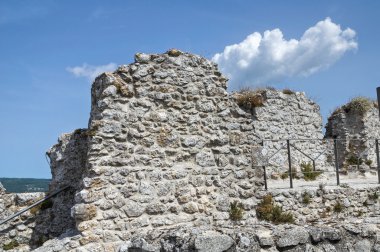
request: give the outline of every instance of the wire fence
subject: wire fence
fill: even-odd
[[[260,153],[261,155],[258,159],[262,164],[254,166],[261,166],[263,170],[264,188],[268,191],[268,167],[272,161],[278,159],[279,152],[286,152],[286,172],[281,174],[283,179],[289,178],[289,187],[293,188],[294,179],[301,175],[314,178],[321,174],[335,174],[336,184],[340,186],[340,175],[348,173],[352,167],[356,167],[357,172],[365,163],[366,167],[375,168],[377,172],[377,183],[380,183],[379,139],[345,138],[341,139],[335,138],[316,139],[310,138],[304,139],[277,139],[279,140],[266,139],[260,140],[261,152],[269,152],[266,150],[271,149],[273,153]],[[302,171],[298,171],[294,168],[298,167],[292,163],[295,160],[306,160],[308,161],[303,166],[307,168]],[[327,162],[334,170],[326,170]],[[376,167],[372,165],[376,163]]]

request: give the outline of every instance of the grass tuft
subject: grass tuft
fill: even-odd
[[[14,240],[10,241],[10,242],[3,245],[3,250],[11,250],[19,246],[19,245],[18,241]]]
[[[302,195],[302,203],[306,205],[310,204],[311,202],[311,196],[308,192],[304,192]]]
[[[344,208],[344,205],[339,201],[337,201],[333,207],[333,209],[335,213],[339,213],[343,212]]]
[[[230,203],[230,212],[229,210],[230,219],[234,221],[238,221],[242,219],[244,212],[242,206],[242,204],[237,201],[233,201],[235,202]]]
[[[292,213],[283,211],[281,206],[277,205],[274,204],[273,199],[271,194],[267,194],[261,201],[256,208],[256,212],[259,219],[269,221],[275,224],[286,223],[294,223],[294,218]]]
[[[282,93],[289,95],[295,94],[295,91],[294,91],[290,89],[286,88],[282,90]]]
[[[264,94],[264,90],[258,89],[260,90],[256,90],[248,88],[245,88],[240,90],[237,94],[236,100],[238,105],[242,107],[247,109],[251,109],[256,107],[260,107],[264,106],[265,99]]]
[[[322,171],[313,171],[313,168],[311,163],[307,163],[303,162],[300,166],[301,166],[301,170],[304,176],[304,179],[307,181],[312,181],[316,180],[318,176],[322,174]]]
[[[350,100],[347,104],[342,107],[345,112],[348,113],[352,112],[353,113],[357,113],[361,115],[363,115],[369,111],[370,109],[374,107],[374,102],[369,98],[361,96],[359,96]]]

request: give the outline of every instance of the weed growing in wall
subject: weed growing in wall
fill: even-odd
[[[292,213],[283,211],[281,206],[277,205],[274,204],[273,200],[272,195],[269,194],[265,196],[264,197],[261,202],[257,205],[256,210],[257,215],[259,219],[269,221],[275,224],[286,223],[294,223],[294,218]]]
[[[306,205],[310,204],[311,202],[311,196],[308,192],[304,192],[302,195],[302,203]]]
[[[363,115],[366,113],[372,108],[374,107],[374,102],[369,98],[360,96],[352,99],[345,105],[342,107],[345,112],[347,113],[351,112],[361,114],[359,115]]]
[[[295,92],[293,90],[286,88],[282,90],[282,93],[289,95],[295,94]]]
[[[343,212],[344,208],[344,205],[339,201],[338,201],[334,204],[333,209],[335,213],[339,213]]]
[[[230,219],[234,221],[238,221],[242,219],[244,212],[242,206],[242,204],[237,201],[233,201],[235,202],[230,203],[230,209],[229,213]]]
[[[10,241],[10,242],[3,245],[3,250],[10,250],[14,249],[19,246],[19,243],[15,240],[14,240]]]
[[[252,109],[252,108],[264,106],[265,99],[264,96],[264,91],[262,90],[255,90],[247,88],[243,89],[241,89],[237,94],[236,100],[238,105],[244,108],[248,109]]]

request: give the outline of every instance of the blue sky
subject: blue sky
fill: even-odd
[[[21,177],[50,178],[50,170],[44,155],[47,149],[56,142],[61,133],[87,127],[90,107],[90,82],[88,72],[100,67],[132,63],[135,52],[160,53],[175,48],[201,55],[210,59],[216,54],[225,52],[226,46],[241,43],[247,36],[256,32],[263,35],[266,30],[280,29],[284,42],[293,39],[300,40],[306,30],[329,17],[332,23],[340,26],[342,32],[349,27],[356,33],[348,39],[357,45],[349,47],[321,69],[308,76],[302,74],[305,69],[296,69],[292,75],[280,75],[268,80],[271,86],[282,88],[286,87],[305,92],[321,106],[322,115],[326,118],[331,110],[355,96],[363,95],[375,98],[375,88],[380,85],[380,56],[379,47],[380,1],[229,1],[225,0],[173,1],[59,1],[31,0],[25,1],[5,0],[0,2],[0,117],[0,177]],[[307,59],[307,63],[312,65],[332,55],[322,48],[321,54]],[[247,74],[245,81],[255,83],[254,77]],[[84,71],[74,73],[74,67]],[[289,64],[285,59],[280,67]],[[255,75],[262,75],[256,68]],[[230,91],[238,86],[235,82]]]

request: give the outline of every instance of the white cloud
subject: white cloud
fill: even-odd
[[[347,51],[354,50],[358,47],[355,31],[349,28],[342,30],[340,26],[332,22],[330,18],[326,19],[307,29],[299,40],[293,39],[288,40],[284,39],[283,34],[280,29],[269,30],[265,31],[263,35],[257,32],[252,33],[244,40],[237,44],[226,46],[223,52],[215,54],[212,59],[214,62],[218,63],[220,70],[230,78],[229,85],[229,89],[235,89],[239,87],[263,85],[272,84],[283,80],[290,77],[301,76],[308,76],[320,70],[326,69],[342,57]]]
[[[67,66],[66,70],[71,73],[77,77],[85,77],[92,81],[99,75],[104,72],[108,72],[113,71],[117,68],[117,64],[110,62],[112,63],[110,63],[106,65],[98,65],[100,66],[89,65],[86,63],[82,64],[82,66],[68,67]]]

